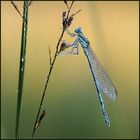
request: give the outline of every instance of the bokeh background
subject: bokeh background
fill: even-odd
[[[139,79],[138,67],[139,47],[139,3],[136,1],[119,1],[110,2],[108,1],[86,1],[76,1],[73,7],[72,13],[82,8],[82,12],[75,16],[74,21],[70,28],[71,31],[80,26],[85,34],[91,42],[92,47],[103,66],[105,68],[117,89],[118,95],[116,102],[111,102],[103,95],[105,106],[111,121],[111,127],[108,129],[104,123],[102,115],[96,90],[94,85],[92,76],[82,49],[80,49],[80,54],[77,56],[67,55],[69,56],[60,56],[57,60],[53,70],[43,107],[47,113],[35,135],[35,138],[57,138],[61,139],[66,138],[82,138],[99,139],[106,138],[119,139],[123,138],[130,139],[139,137]],[[63,1],[55,2],[57,1],[39,1],[33,3],[29,9],[28,36],[26,60],[26,69],[25,73],[23,97],[20,128],[20,138],[31,138],[31,134],[45,81],[49,68],[48,46],[50,45],[53,54],[62,29],[62,17],[61,19],[62,12],[66,10],[66,7]],[[1,138],[7,138],[14,139],[15,129],[15,120],[18,78],[20,47],[22,20],[9,1],[2,1],[1,6],[1,62]],[[65,34],[64,39],[70,42],[74,42],[74,39]],[[16,2],[20,10],[22,11],[23,2]]]

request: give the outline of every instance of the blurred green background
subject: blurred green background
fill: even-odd
[[[81,48],[79,56],[60,56],[57,60],[53,70],[48,89],[44,102],[44,107],[46,110],[46,115],[40,127],[35,135],[35,138],[57,138],[61,139],[68,138],[85,138],[89,139],[114,138],[118,139],[123,138],[130,139],[139,138],[139,79],[138,67],[139,37],[139,3],[136,1],[119,1],[110,2],[108,1],[103,2],[93,1],[76,1],[73,7],[72,13],[82,8],[82,12],[75,16],[74,21],[70,28],[71,32],[77,27],[82,27],[84,33],[90,41],[93,49],[112,80],[118,91],[118,99],[114,103],[109,101],[103,94],[105,106],[111,121],[111,127],[108,129],[104,123],[96,90],[94,85],[92,76],[88,66],[88,63]],[[65,5],[62,0],[58,2],[54,1],[38,2],[33,2],[33,3],[29,9],[29,14],[28,35],[26,61],[26,66],[21,117],[20,138],[31,138],[32,130],[47,74],[49,69],[49,65],[48,46],[50,45],[53,54],[62,29],[61,20],[62,11],[67,10]],[[7,138],[14,139],[15,129],[15,121],[17,92],[20,48],[21,34],[22,20],[9,1],[2,1],[1,4],[1,36],[1,59],[1,113],[1,138]],[[75,39],[65,35],[64,39],[71,42]],[[22,9],[23,2],[16,2],[20,10]]]

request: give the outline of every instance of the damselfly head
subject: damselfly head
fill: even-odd
[[[78,33],[82,33],[82,31],[81,27],[79,27],[75,29],[75,32]]]

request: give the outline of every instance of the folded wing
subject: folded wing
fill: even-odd
[[[117,96],[117,92],[107,73],[106,73],[104,69],[101,65],[95,54],[90,46],[87,48],[90,59],[91,57],[92,65],[92,70],[94,71],[96,80],[98,81],[98,84],[100,89],[110,100],[115,101]]]

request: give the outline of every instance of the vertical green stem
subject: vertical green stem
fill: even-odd
[[[20,59],[19,74],[18,86],[17,95],[17,105],[16,120],[16,124],[15,137],[18,138],[19,138],[19,125],[20,119],[21,103],[22,99],[23,83],[24,79],[25,63],[26,49],[27,35],[27,31],[28,15],[28,1],[24,1],[23,8],[23,12],[22,27],[22,31],[21,44]]]

